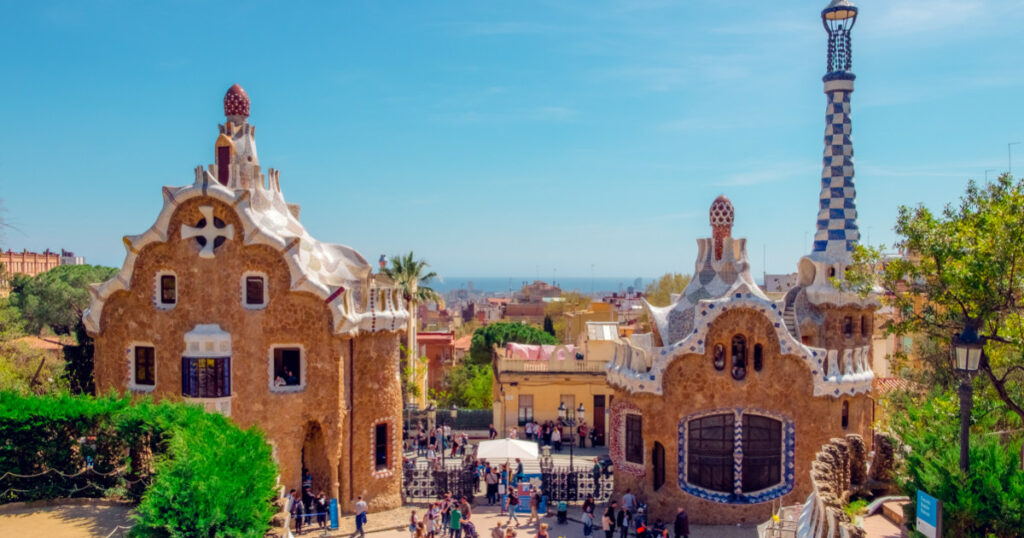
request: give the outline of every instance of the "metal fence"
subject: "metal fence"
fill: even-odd
[[[455,497],[465,496],[471,503],[478,487],[477,473],[475,465],[450,465],[443,468],[422,463],[415,465],[410,465],[403,469],[403,492],[407,501],[424,500],[435,500],[443,497],[445,493],[450,493]]]
[[[607,502],[611,497],[614,483],[612,474],[601,473],[596,480],[591,471],[587,470],[571,470],[567,467],[553,467],[541,470],[542,488],[550,501],[583,502],[588,495],[593,495],[596,502],[601,503]]]

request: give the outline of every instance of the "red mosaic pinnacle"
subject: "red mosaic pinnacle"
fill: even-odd
[[[250,101],[248,96],[244,89],[239,84],[235,84],[229,88],[225,95],[224,100],[224,110],[225,116],[239,116],[248,117],[250,112]]]
[[[712,204],[709,213],[710,223],[712,227],[712,236],[714,240],[715,259],[721,259],[723,248],[723,238],[731,236],[731,231],[734,221],[734,208],[730,200],[725,195],[720,195]]]

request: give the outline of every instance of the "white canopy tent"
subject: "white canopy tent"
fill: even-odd
[[[483,441],[478,444],[476,457],[482,459],[510,459],[519,458],[523,460],[534,460],[538,459],[538,445],[534,442],[510,439],[498,439],[496,440]]]

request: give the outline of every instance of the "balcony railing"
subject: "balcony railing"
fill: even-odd
[[[563,373],[604,373],[606,369],[606,362],[593,360],[560,359],[540,360],[516,360],[499,358],[497,362],[497,371],[502,372],[540,372]]]

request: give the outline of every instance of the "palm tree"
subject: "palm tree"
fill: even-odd
[[[432,288],[420,285],[434,279],[441,279],[435,271],[425,272],[429,265],[425,260],[416,260],[411,250],[407,255],[392,256],[390,260],[390,266],[382,268],[382,272],[393,280],[402,293],[409,313],[409,318],[407,330],[408,368],[416,369],[416,356],[418,348],[416,344],[417,322],[417,308],[419,304],[434,302],[438,308],[444,308],[444,298]],[[413,371],[413,379],[418,381],[417,373]],[[425,390],[420,392],[425,395]]]

